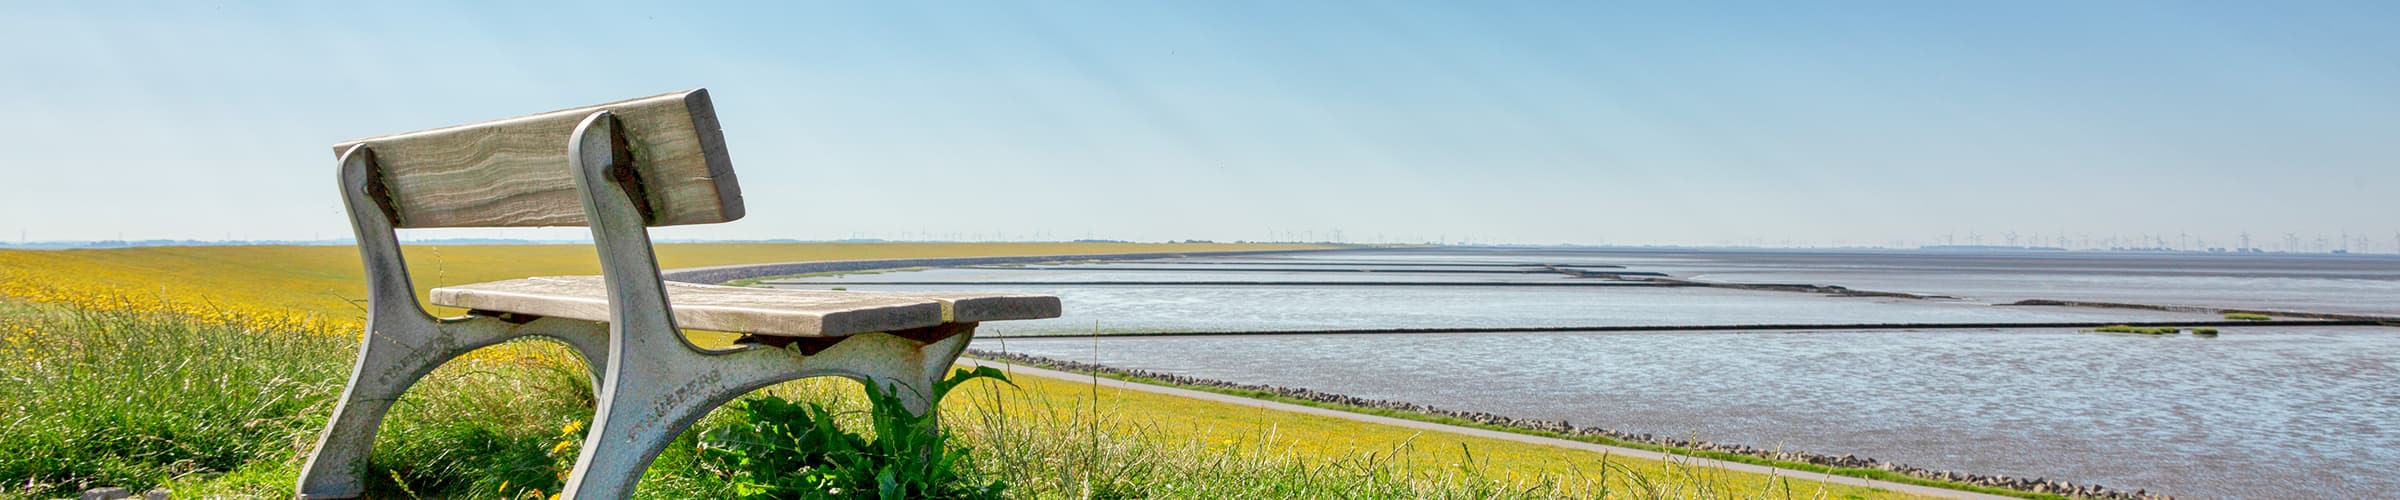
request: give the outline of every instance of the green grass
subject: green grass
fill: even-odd
[[[54,498],[97,486],[173,489],[178,497],[288,497],[299,468],[340,391],[356,346],[351,337],[246,330],[182,315],[27,305],[0,299],[0,498]],[[1039,379],[1023,390],[989,382],[968,383],[945,409],[945,428],[973,451],[959,466],[968,480],[1005,482],[1014,498],[1127,497],[1557,498],[1607,496],[1641,498],[1838,498],[1876,495],[1870,490],[1700,467],[1593,455],[1565,459],[1559,473],[1518,465],[1520,451],[1428,433],[1362,452],[1331,456],[1297,449],[1305,444],[1276,432],[1224,435],[1177,428],[1125,411],[1161,404],[1167,399],[1061,397],[1073,383]],[[556,490],[591,411],[590,383],[568,349],[545,341],[522,341],[491,356],[471,356],[436,370],[399,402],[384,424],[369,471],[369,494],[377,497],[538,498]],[[649,498],[722,498],[736,494],[732,473],[703,459],[697,435],[738,423],[729,411],[719,411],[672,443],[644,477],[638,496]],[[847,428],[871,430],[860,385],[842,379],[814,379],[771,387],[769,394],[828,405]],[[1289,420],[1294,431],[1324,424]]]
[[[1484,423],[1444,416],[1379,408],[1359,407],[1286,397],[1262,391],[1174,383],[1153,379],[1115,374],[1097,374],[1102,378],[1215,393],[1371,415],[1592,443],[1666,453],[1680,457],[1709,459],[1775,467],[1799,471],[1870,479],[2031,499],[2062,500],[2068,497],[1922,478],[1880,469],[1834,467],[1804,462],[1773,459],[1750,455],[1679,448],[1593,435],[1572,435]]]
[[[2192,333],[2196,335],[2207,336],[2214,336],[2219,334],[2219,329],[2215,328],[2197,328],[2192,330]]]
[[[139,491],[160,486],[218,496],[288,496],[299,466],[329,414],[347,376],[356,343],[347,337],[239,330],[175,315],[8,304],[0,319],[7,356],[0,363],[0,479],[0,496],[53,497],[99,486],[123,486]],[[540,369],[529,364],[466,360],[438,370],[392,410],[379,439],[369,490],[377,494],[497,495],[505,481],[513,491],[554,484],[557,462],[544,455],[551,443],[541,437],[565,421],[589,418],[589,385],[580,371]]]
[[[2129,333],[2155,335],[2167,335],[2180,333],[2183,329],[2176,327],[2141,327],[2125,325],[2109,325],[2096,328],[2090,331],[2109,333]]]
[[[8,304],[0,319],[0,350],[6,353],[0,368],[0,480],[0,492],[60,494],[98,486],[130,486],[136,491],[177,478],[223,474],[247,467],[254,473],[273,467],[252,465],[310,444],[348,372],[345,367],[322,363],[292,364],[286,360],[344,356],[353,344],[343,339],[306,335],[251,335],[200,326],[174,318],[92,312]]]
[[[1079,407],[1046,407],[1038,410],[1082,417],[1010,422],[1000,413],[978,413],[988,420],[970,424],[986,431],[973,434],[986,459],[978,462],[980,472],[1012,479],[1011,496],[1031,498],[1429,498],[1434,499],[1545,498],[1860,498],[1856,493],[1827,493],[1813,484],[1777,477],[1762,491],[1736,491],[1720,470],[1672,462],[1663,474],[1640,470],[1634,461],[1600,455],[1579,466],[1590,473],[1561,475],[1519,474],[1495,467],[1470,446],[1438,451],[1401,444],[1392,448],[1327,459],[1310,459],[1278,445],[1275,435],[1230,442],[1195,438],[1186,433],[1148,426],[1121,428],[1115,416]]]
[[[2228,320],[2251,321],[2269,321],[2273,319],[2270,315],[2247,312],[2224,312],[2223,317]]]

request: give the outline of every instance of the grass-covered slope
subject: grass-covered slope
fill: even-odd
[[[356,294],[355,257],[342,247],[224,247],[0,253],[0,332],[0,496],[52,497],[87,486],[172,487],[181,495],[284,496],[329,408],[354,353],[354,334],[342,327],[348,302],[316,296]],[[1826,497],[1883,496],[1883,492],[1399,428],[1026,377],[1015,387],[976,381],[945,405],[947,427],[973,449],[973,477],[1008,482],[1010,496],[1301,497]],[[375,488],[389,496],[514,497],[552,493],[571,453],[560,450],[590,413],[589,385],[570,353],[544,342],[522,342],[442,368],[410,393],[385,424],[375,458]],[[821,259],[1165,251],[1160,245],[1099,249],[1081,246],[939,245],[688,245],[663,248],[670,266]],[[586,246],[442,247],[442,258],[415,252],[420,286],[532,275],[590,272]],[[688,434],[646,474],[642,494],[665,499],[730,495],[725,473],[696,460]],[[855,410],[863,407],[856,383],[821,378],[780,386],[769,391]],[[332,319],[312,322],[293,319],[313,312]],[[722,410],[701,427],[723,423]],[[1206,245],[1182,251],[1234,249]]]

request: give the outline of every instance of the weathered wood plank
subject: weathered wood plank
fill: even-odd
[[[574,127],[590,113],[603,109],[612,111],[625,131],[652,215],[652,226],[717,223],[740,219],[745,211],[713,108],[705,88],[474,124],[361,139],[334,145],[336,156],[354,144],[365,143],[374,154],[381,180],[388,189],[398,228],[572,226],[586,224],[567,158],[567,144]]]
[[[827,291],[775,290],[668,282],[666,289],[674,318],[680,328],[788,336],[838,336],[926,327],[944,323],[942,303],[929,298]],[[432,289],[430,300],[439,305],[489,311],[597,321],[610,320],[601,276],[571,276],[529,278]]]
[[[932,292],[860,292],[749,288],[669,282],[664,283],[678,324],[685,328],[789,336],[837,336],[874,331],[887,331],[951,323],[1053,318],[1061,314],[1060,300],[1052,295]],[[600,276],[573,276],[528,278],[433,289],[431,302],[445,306],[563,318],[606,321],[608,312]]]
[[[931,299],[944,304],[944,319],[949,322],[960,323],[975,323],[994,321],[1056,318],[1062,314],[1062,304],[1056,296],[1023,294],[943,292],[835,292],[871,295]]]

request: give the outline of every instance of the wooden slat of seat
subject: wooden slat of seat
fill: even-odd
[[[839,292],[855,294],[932,299],[945,304],[944,319],[957,323],[1055,318],[1062,314],[1062,307],[1058,297],[1045,295],[949,292]]]
[[[831,291],[774,290],[669,282],[666,287],[673,315],[681,328],[783,336],[827,337],[928,327],[945,323],[943,302],[923,297]],[[599,321],[610,320],[603,282],[599,276],[529,278],[432,289],[430,299],[434,304],[478,310]]]

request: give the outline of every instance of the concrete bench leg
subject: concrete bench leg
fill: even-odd
[[[811,356],[792,348],[755,347],[727,352],[705,352],[690,348],[677,335],[632,335],[649,339],[617,338],[621,344],[607,371],[597,414],[566,485],[564,499],[613,499],[629,497],[644,472],[666,445],[711,410],[746,393],[783,381],[818,376],[842,376],[880,387],[898,396],[908,411],[919,416],[934,410],[930,392],[970,341],[973,324],[930,328],[941,332],[866,333],[849,337]],[[948,335],[937,339],[926,339],[928,333]]]
[[[596,416],[562,496],[572,499],[616,499],[629,497],[646,469],[666,444],[712,409],[744,393],[779,382],[817,375],[845,376],[894,390],[911,412],[931,411],[930,389],[968,343],[974,323],[958,323],[902,332],[870,333],[846,337],[811,355],[794,348],[749,347],[725,351],[706,351],[691,345],[674,323],[647,230],[645,209],[633,202],[641,182],[630,168],[632,153],[610,111],[592,112],[577,126],[568,145],[568,158],[600,259],[610,312],[609,350]]]
[[[389,408],[413,383],[443,363],[478,348],[527,335],[542,335],[560,339],[573,346],[592,370],[595,390],[600,386],[597,368],[607,366],[609,329],[603,323],[556,319],[512,321],[489,317],[442,320],[427,315],[417,301],[391,219],[375,193],[377,187],[374,156],[362,145],[345,150],[339,159],[341,188],[357,239],[368,290],[369,317],[354,370],[295,487],[297,498],[348,498],[363,495],[362,478],[377,430]]]
[[[598,368],[606,366],[607,347],[605,323],[544,318],[521,324],[486,317],[452,320],[404,317],[372,322],[363,338],[357,364],[334,413],[302,471],[296,497],[305,499],[357,497],[363,495],[363,476],[378,428],[388,410],[415,382],[439,366],[470,351],[520,337],[535,335],[554,337],[573,346],[598,378]]]

